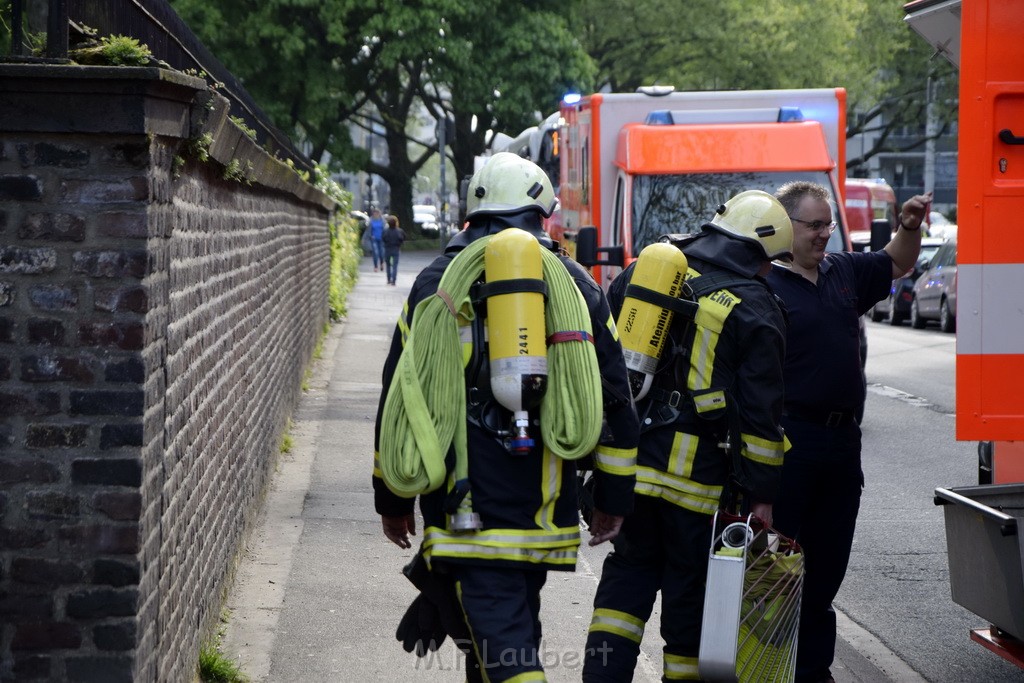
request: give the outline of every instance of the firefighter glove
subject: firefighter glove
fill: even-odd
[[[447,634],[442,625],[440,613],[436,605],[420,593],[414,600],[404,614],[396,630],[396,637],[403,645],[404,651],[413,652],[419,657],[424,657],[429,652],[436,651],[442,644]]]

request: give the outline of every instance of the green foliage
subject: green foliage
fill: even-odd
[[[76,63],[86,65],[129,66],[146,66],[150,64],[153,58],[148,46],[129,36],[113,35],[100,38],[87,40],[82,46],[69,50],[69,58]]]
[[[191,156],[199,161],[204,163],[209,161],[209,148],[213,141],[212,133],[206,132],[200,136],[188,139],[186,147],[186,152]]]
[[[417,140],[410,135],[423,102],[429,99],[433,115],[441,115],[441,99],[459,128],[451,147],[459,176],[471,171],[472,156],[483,152],[487,129],[516,132],[533,121],[535,111],[551,112],[567,86],[583,87],[594,71],[560,8],[538,0],[510,4],[496,0],[427,0],[415,3],[389,2],[369,3],[346,0],[268,0],[258,3],[241,0],[170,0],[175,9],[227,67],[244,80],[247,87],[277,126],[311,148],[314,160],[329,152],[333,169],[365,170],[381,176],[391,186],[392,208],[404,225],[411,223],[412,179],[435,150],[431,134]],[[389,162],[385,165],[373,164],[358,131],[372,126],[383,131]],[[356,138],[344,131],[347,124],[353,125]]]
[[[347,298],[354,286],[357,279],[358,267],[362,254],[359,244],[359,227],[357,221],[347,216],[347,212],[343,215],[336,215],[335,220],[331,223],[329,305],[331,319],[336,321],[344,318],[347,312]]]
[[[171,172],[172,178],[176,179],[180,177],[181,173],[184,168],[186,162],[184,157],[180,155],[174,155],[172,162],[172,168]]]
[[[251,180],[254,170],[251,161],[246,161],[244,165],[238,159],[231,159],[223,171],[222,175],[223,179],[243,183],[247,185],[251,185]]]
[[[204,683],[248,683],[249,679],[241,670],[235,662],[228,658],[214,645],[203,645],[200,651],[198,670],[199,679]]]
[[[246,136],[255,141],[257,135],[255,129],[254,129],[247,125],[246,121],[242,117],[231,115],[230,119]]]

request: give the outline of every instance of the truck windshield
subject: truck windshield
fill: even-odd
[[[632,189],[632,252],[635,256],[647,245],[658,241],[662,234],[696,232],[713,217],[716,208],[734,195],[744,190],[759,189],[772,193],[783,183],[800,180],[811,181],[831,189],[831,181],[825,172],[744,172],[736,173],[657,175],[634,175]],[[845,226],[840,225],[840,229],[832,233],[827,246],[828,251],[843,251]],[[842,219],[833,202],[833,217],[841,224]]]

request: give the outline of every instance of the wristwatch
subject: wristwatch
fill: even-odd
[[[900,213],[899,218],[898,228],[899,227],[907,231],[912,232],[920,230],[921,226],[923,222],[919,223],[917,227],[913,228],[908,227],[903,221],[902,213],[901,215]]]

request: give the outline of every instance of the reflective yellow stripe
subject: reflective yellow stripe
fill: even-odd
[[[580,536],[578,527],[558,528],[550,530],[493,529],[472,533],[454,533],[435,527],[427,527],[424,537],[424,553],[429,562],[432,557],[469,558],[492,560],[504,560],[534,564],[544,563],[573,566],[576,560]]]
[[[467,367],[472,358],[473,344],[472,326],[468,323],[465,323],[460,317],[458,327],[459,337],[462,344],[463,366]]]
[[[459,542],[468,540],[478,544],[511,545],[526,547],[560,547],[579,542],[579,526],[563,527],[550,530],[516,529],[489,529],[477,532],[463,533],[450,532],[435,526],[427,527],[424,541],[428,543],[433,539],[444,539]]]
[[[721,289],[700,298],[698,310],[695,317],[696,329],[690,360],[690,370],[687,381],[689,390],[697,390],[710,388],[715,359],[715,353],[720,333],[724,328],[725,322],[734,307],[743,301],[727,289]],[[688,280],[700,276],[699,272],[691,268],[686,275]]]
[[[694,403],[697,413],[699,414],[719,409],[725,407],[726,398],[724,391],[720,390],[698,394],[694,396]]]
[[[593,615],[592,622],[588,630],[589,633],[604,632],[620,636],[638,644],[642,641],[645,625],[644,621],[639,618],[625,612],[603,608],[596,608]]]
[[[614,316],[610,315],[607,321],[606,320],[606,325],[615,340],[615,341],[619,341],[619,337],[616,326]]]
[[[547,679],[542,671],[533,671],[529,672],[525,672],[512,677],[506,680],[506,683],[517,683],[540,682],[546,683]]]
[[[409,334],[410,329],[408,319],[409,321],[409,312],[408,301],[407,299],[403,306],[403,310],[397,323],[401,336],[402,347],[404,348]]]
[[[688,374],[688,387],[693,391],[710,387],[714,361],[714,350],[717,345],[719,335],[702,326],[697,326],[695,331],[694,344],[691,354],[690,365],[690,370]]]
[[[681,432],[675,432],[667,469],[670,474],[678,477],[689,478],[692,474],[692,468],[699,440],[697,436]]]
[[[480,649],[475,635],[473,632],[472,624],[466,613],[464,606],[462,585],[460,581],[455,581],[455,588],[458,601],[463,620],[469,632],[476,659],[479,662],[484,662],[483,658],[480,654]],[[485,683],[489,683],[490,679],[487,675],[486,667],[481,667],[481,675]],[[467,656],[466,666],[473,666]]]
[[[768,465],[779,466],[783,465],[784,449],[784,442],[773,441],[747,434],[741,434],[742,447],[741,454],[752,461]]]
[[[562,480],[562,459],[553,455],[548,448],[544,448],[541,472],[542,479],[541,483],[542,503],[538,509],[534,519],[538,527],[549,531],[557,529],[554,523],[555,504],[560,495]]]
[[[678,506],[703,514],[712,514],[717,510],[723,487],[702,484],[643,466],[638,466],[635,493],[660,498]]]
[[[599,445],[594,454],[594,461],[596,469],[611,474],[625,476],[635,476],[636,466],[637,449],[620,449]]]
[[[694,657],[688,657],[664,653],[663,658],[663,673],[666,680],[700,680],[698,669],[698,658]]]
[[[380,468],[379,457],[379,452],[375,451],[374,455],[373,468],[373,477],[379,478],[383,479],[383,475]]]

